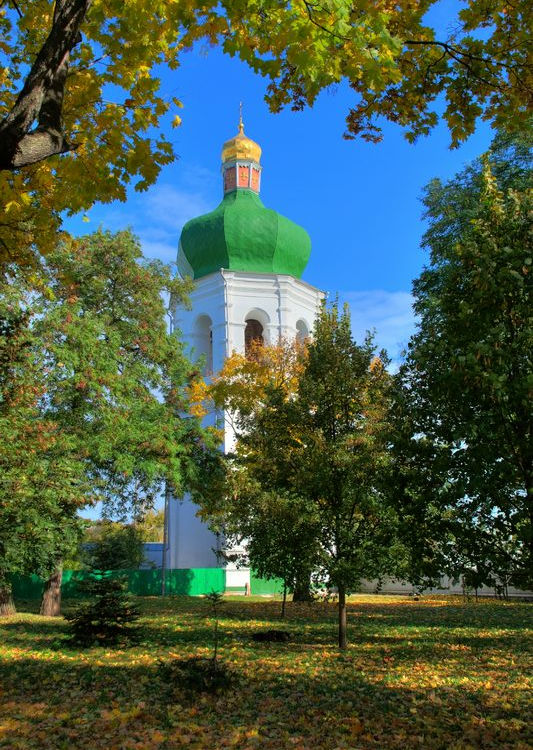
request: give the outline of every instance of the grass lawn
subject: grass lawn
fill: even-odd
[[[24,613],[0,620],[0,748],[101,748],[121,750],[155,748],[249,748],[329,750],[340,748],[522,749],[531,748],[531,632],[533,608],[530,604],[493,602],[463,603],[461,599],[427,598],[417,601],[393,597],[357,596],[350,599],[348,619],[350,646],[342,655],[335,647],[336,613],[335,604],[289,605],[285,623],[279,620],[279,601],[229,598],[224,604],[220,622],[220,657],[237,671],[240,682],[226,694],[194,696],[164,682],[157,662],[188,655],[210,655],[214,625],[206,616],[206,601],[189,598],[139,598],[144,629],[141,641],[133,647],[116,651],[95,647],[82,652],[65,644],[66,623],[61,619],[42,618],[19,603]],[[267,628],[288,629],[292,639],[286,643],[257,643],[251,639],[252,632]]]

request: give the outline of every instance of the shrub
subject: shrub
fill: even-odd
[[[125,592],[125,585],[123,579],[104,574],[100,575],[95,574],[81,585],[82,590],[89,595],[92,599],[79,605],[74,612],[65,616],[70,623],[72,639],[75,643],[83,645],[91,645],[96,642],[100,644],[111,645],[127,640],[133,640],[138,634],[138,628],[130,627],[139,617],[139,613]]]

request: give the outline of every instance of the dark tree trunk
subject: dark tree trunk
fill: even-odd
[[[15,614],[16,611],[12,596],[11,588],[7,586],[2,586],[0,589],[0,616],[9,616]]]
[[[60,566],[50,577],[46,583],[41,603],[40,614],[44,616],[55,617],[61,615],[61,592],[62,570]]]
[[[287,585],[285,581],[283,589],[283,596],[281,610],[281,618],[283,619],[285,618],[286,608],[287,589]]]
[[[67,142],[63,130],[62,113],[64,88],[67,75],[70,53],[81,39],[80,28],[88,13],[92,0],[56,0],[52,25],[48,36],[35,58],[16,101],[11,109],[0,123],[0,170],[14,170],[37,162],[54,155],[66,152],[76,147]]]
[[[344,586],[338,585],[338,592],[339,599],[338,606],[339,624],[338,635],[338,643],[340,649],[345,649],[347,646],[347,626],[346,603],[346,591]]]
[[[293,594],[293,602],[309,602],[313,601],[313,597],[311,592],[310,577],[308,576],[296,580],[294,589]]]

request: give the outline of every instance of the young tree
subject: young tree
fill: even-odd
[[[322,311],[317,320],[313,340],[309,342],[293,387],[286,389],[274,382],[259,392],[253,407],[242,417],[237,449],[239,468],[229,480],[237,482],[237,491],[227,494],[222,503],[223,520],[229,518],[248,540],[250,561],[256,554],[263,574],[279,575],[286,564],[290,573],[299,567],[316,574],[339,589],[339,647],[346,648],[346,594],[357,586],[362,577],[380,576],[393,569],[395,514],[385,503],[380,483],[388,461],[386,438],[391,379],[386,370],[384,355],[376,356],[370,338],[360,347],[352,339],[349,314],[334,307]],[[232,382],[233,394],[240,384]],[[271,529],[272,539],[265,539]]]
[[[94,570],[101,571],[138,569],[144,560],[144,544],[136,524],[125,524],[104,520],[96,523],[87,529],[85,537],[85,552],[84,557],[88,565]]]
[[[100,201],[124,200],[129,183],[142,191],[154,182],[162,166],[174,159],[173,146],[158,130],[168,116],[176,126],[181,120],[175,113],[181,102],[162,95],[158,68],[163,64],[174,70],[179,67],[180,53],[203,39],[240,58],[270,80],[266,98],[274,112],[289,104],[296,110],[313,104],[322,89],[346,79],[357,98],[347,117],[347,135],[380,140],[380,116],[404,126],[410,139],[427,132],[439,121],[434,103],[442,96],[446,101],[445,117],[455,145],[472,133],[479,117],[509,128],[521,126],[531,104],[531,68],[528,60],[529,36],[527,0],[468,4],[453,21],[453,34],[441,36],[426,23],[425,16],[436,0],[387,2],[325,0],[319,4],[301,0],[265,0],[258,4],[242,0],[209,1],[198,6],[160,1],[128,3],[111,0],[19,0],[4,4],[0,10],[1,51],[0,200],[7,215],[0,225],[0,263],[14,259],[31,264],[36,248],[45,253],[55,247],[62,211],[79,212]]]
[[[290,467],[292,445],[290,439],[291,425],[272,409],[261,409],[262,405],[276,398],[283,404],[295,397],[298,381],[304,366],[306,347],[296,342],[283,341],[276,345],[267,346],[254,342],[247,355],[235,353],[226,360],[222,369],[209,385],[202,381],[196,381],[191,394],[199,413],[203,415],[207,402],[214,408],[223,410],[225,419],[238,436],[235,453],[221,458],[226,470],[213,472],[210,477],[210,500],[203,498],[203,515],[224,539],[226,556],[250,565],[261,577],[283,579],[286,589],[293,593],[293,601],[309,600],[311,576],[314,568],[314,535],[308,526],[309,514],[302,513],[301,498],[293,493],[284,491],[279,480],[274,490],[266,489],[254,478],[262,473],[282,473]],[[264,420],[265,424],[260,428],[257,420]]]
[[[386,369],[386,354],[377,356],[370,337],[359,347],[352,338],[350,317],[347,308],[340,314],[335,304],[330,310],[324,309],[317,319],[313,339],[309,345],[306,366],[299,384],[297,404],[297,424],[301,425],[299,460],[295,486],[309,501],[318,519],[322,567],[339,593],[339,648],[347,646],[346,611],[346,593],[357,587],[361,578],[379,576],[392,570],[390,555],[395,537],[395,516],[385,502],[381,488],[382,476],[388,463],[387,433],[391,378]]]
[[[511,140],[499,137],[488,155],[445,185],[436,180],[429,185],[425,199],[430,226],[424,240],[431,253],[431,264],[414,283],[415,309],[421,320],[411,343],[401,377],[410,405],[412,454],[424,460],[418,448],[423,442],[432,446],[439,457],[440,487],[421,487],[437,506],[463,555],[476,558],[479,569],[485,570],[486,583],[494,579],[495,565],[486,565],[481,549],[500,557],[498,567],[512,571],[511,577],[517,585],[526,585],[530,577],[533,549],[533,462],[530,394],[533,347],[531,308],[531,196],[530,145],[525,138]]]

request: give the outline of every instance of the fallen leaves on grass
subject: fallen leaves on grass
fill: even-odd
[[[283,750],[426,748],[433,750],[525,750],[531,746],[527,720],[531,681],[531,604],[491,602],[464,604],[458,599],[428,599],[417,602],[394,598],[360,596],[349,604],[350,647],[341,655],[334,646],[336,609],[334,604],[290,605],[282,627],[290,633],[290,642],[276,643],[252,641],[250,631],[280,628],[278,602],[229,600],[219,618],[219,657],[240,676],[238,685],[221,694],[191,694],[174,685],[171,702],[164,700],[170,677],[157,665],[179,659],[209,659],[212,653],[212,624],[204,617],[205,604],[193,598],[138,599],[142,614],[143,640],[130,649],[114,650],[97,647],[80,653],[65,642],[66,623],[26,614],[0,621],[0,747],[15,750],[56,748],[138,750],[157,748],[225,748]]]

